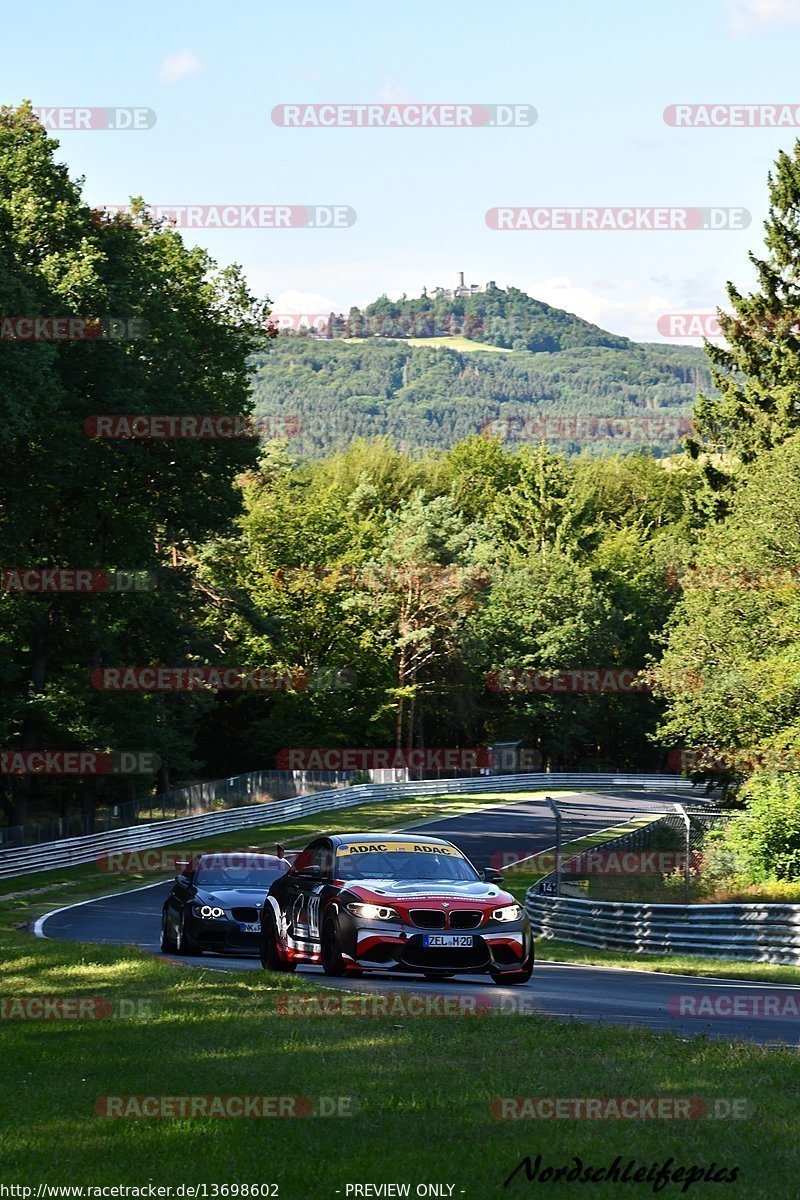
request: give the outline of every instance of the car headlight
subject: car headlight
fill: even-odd
[[[224,917],[224,909],[217,907],[213,907],[209,905],[201,905],[198,910],[200,917],[206,919],[218,919]]]
[[[495,909],[492,913],[492,919],[501,922],[514,922],[519,920],[522,915],[522,908],[516,904],[510,905]]]
[[[393,908],[385,906],[381,906],[365,903],[351,903],[346,906],[348,911],[357,917],[367,920],[400,921],[399,915]]]

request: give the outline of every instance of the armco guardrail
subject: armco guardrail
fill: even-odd
[[[417,795],[426,796],[459,793],[569,790],[583,788],[635,787],[645,789],[691,789],[691,781],[664,775],[605,774],[554,774],[543,773],[511,776],[486,776],[455,780],[431,780],[396,784],[366,785],[317,792],[313,794],[196,816],[134,826],[109,832],[0,851],[0,879],[87,863],[111,851],[128,851],[173,845],[185,840],[206,837],[333,809],[349,807],[368,801],[382,801]]]
[[[224,808],[242,807],[261,801],[266,797],[277,800],[300,795],[309,791],[347,784],[353,772],[286,770],[268,769],[219,779],[203,781],[148,797],[113,804],[91,816],[73,812],[68,815],[29,821],[22,825],[0,827],[0,850],[46,843],[122,829],[149,821],[175,820]],[[374,782],[394,782],[389,779]]]
[[[677,905],[604,902],[569,898],[550,898],[535,894],[531,888],[526,896],[526,907],[535,936],[560,940],[605,950],[653,954],[676,953],[778,963],[800,964],[800,905],[762,904]]]

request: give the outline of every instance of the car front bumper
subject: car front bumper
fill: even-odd
[[[452,931],[455,936],[472,938],[469,946],[430,946],[425,944],[426,936],[440,936],[440,931],[421,931],[418,927],[402,923],[368,922],[340,913],[342,929],[342,946],[345,959],[354,967],[365,970],[385,970],[431,973],[516,973],[525,968],[533,956],[533,940],[529,925],[521,920],[501,929],[494,926],[481,928],[467,933]]]
[[[185,932],[199,946],[210,951],[225,952],[225,951],[259,953],[260,937],[259,932],[242,932],[241,923],[227,917],[221,918],[200,918],[192,917],[186,919]]]

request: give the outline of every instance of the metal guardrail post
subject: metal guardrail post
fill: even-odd
[[[684,869],[684,902],[688,905],[690,897],[690,853],[691,823],[690,818],[683,805],[679,803],[675,803],[675,809],[682,818],[685,826]]]
[[[555,853],[556,859],[554,877],[555,875],[555,897],[560,896],[561,876],[561,814],[557,804],[549,795],[544,799],[553,813],[555,818]]]

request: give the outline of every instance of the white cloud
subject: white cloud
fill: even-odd
[[[161,82],[172,83],[196,73],[202,69],[200,61],[193,50],[185,49],[169,57],[162,62],[159,71]]]
[[[332,311],[337,312],[340,308],[328,297],[317,293],[288,290],[280,293],[275,299],[272,305],[272,311],[277,314],[328,314]]]
[[[660,316],[676,311],[676,303],[659,294],[651,294],[633,298],[624,302],[601,295],[575,283],[569,277],[561,276],[543,280],[525,287],[529,294],[551,305],[571,312],[610,332],[642,341],[661,341],[657,326]],[[706,311],[715,311],[715,303],[709,303]]]
[[[748,37],[774,26],[800,26],[800,0],[724,0],[730,29],[738,37]]]

